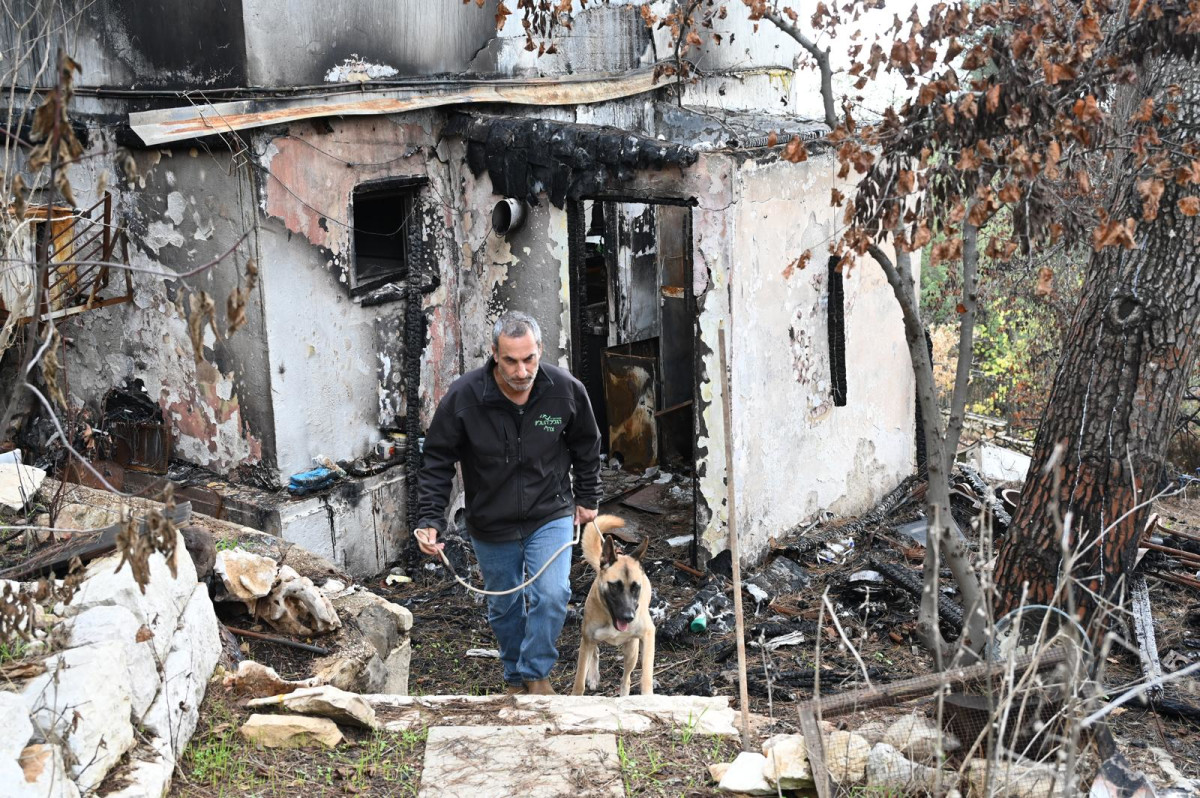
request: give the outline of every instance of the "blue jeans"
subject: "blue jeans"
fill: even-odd
[[[488,619],[498,642],[506,684],[515,685],[547,678],[558,657],[556,642],[564,624],[570,593],[569,579],[572,551],[569,545],[537,580],[523,590],[509,595],[488,597]],[[489,543],[472,538],[473,547],[487,590],[504,590],[513,588],[537,572],[552,555],[573,538],[573,517],[568,516],[547,523],[523,540]]]

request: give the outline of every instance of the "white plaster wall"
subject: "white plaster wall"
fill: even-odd
[[[57,322],[58,329],[73,343],[63,351],[71,404],[99,409],[106,392],[131,377],[143,380],[148,396],[160,406],[172,438],[173,456],[220,472],[261,461],[270,448],[269,408],[258,398],[266,381],[259,294],[250,295],[246,310],[248,323],[231,336],[227,336],[226,298],[238,282],[250,249],[248,243],[229,251],[251,224],[253,210],[238,201],[247,184],[247,174],[231,168],[229,154],[188,149],[136,151],[137,176],[132,182],[115,178],[112,158],[104,156],[118,148],[110,138],[100,134],[91,144],[95,157],[84,157],[68,172],[79,207],[91,207],[104,187],[113,194],[113,223],[129,231],[133,292],[132,302],[94,310]],[[188,296],[202,290],[214,298],[220,341],[209,325],[204,332],[204,361],[197,362],[187,327]],[[108,294],[122,293],[125,285],[125,272],[113,271]],[[216,265],[182,280],[164,276],[193,270],[224,256]]]
[[[384,178],[419,176],[430,180],[421,200],[428,211],[425,236],[441,285],[423,299],[430,329],[421,364],[422,395],[444,388],[457,371],[459,360],[457,289],[459,255],[451,234],[460,207],[446,180],[449,171],[437,157],[433,115],[411,115],[334,121],[324,132],[310,125],[296,125],[282,134],[266,134],[259,143],[260,160],[270,175],[263,180],[262,208],[267,219],[259,236],[271,384],[279,469],[283,477],[312,467],[313,458],[323,454],[335,460],[362,456],[381,435],[381,394],[383,377],[402,367],[395,356],[402,350],[403,300],[366,308],[349,297],[346,273],[351,263],[351,198],[355,185]],[[431,411],[429,402],[419,409],[425,423]]]
[[[278,463],[282,478],[311,468],[314,456],[325,455],[335,460],[364,454],[379,436],[376,362],[375,309],[365,309],[352,302],[321,259],[314,257],[313,248],[277,224],[267,223],[260,232],[261,274],[264,297],[267,342],[271,366],[271,398],[274,408]]]
[[[488,173],[474,176],[466,164],[464,143],[456,140],[448,149],[455,190],[461,194],[461,209],[455,218],[455,234],[460,244],[462,260],[459,302],[463,372],[482,365],[490,352],[492,323],[506,310],[521,310],[536,317],[542,329],[545,356],[549,362],[566,367],[569,360],[569,287],[566,210],[554,207],[543,194],[537,206],[528,207],[523,227],[507,236],[498,236],[490,230],[490,211],[502,197],[494,193]]]
[[[801,163],[745,161],[738,172],[739,202],[733,208],[730,336],[738,513],[743,556],[752,561],[764,554],[770,535],[778,535],[824,509],[843,516],[864,512],[913,468],[914,385],[898,307],[880,269],[867,259],[857,264],[845,274],[846,342],[848,405],[834,408],[831,397],[826,317],[828,248],[834,243],[842,210],[828,206],[836,167],[831,153]],[[805,270],[788,269],[788,264],[810,248],[814,254]]]

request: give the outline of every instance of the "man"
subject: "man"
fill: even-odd
[[[541,332],[536,320],[522,312],[507,312],[494,325],[492,354],[487,364],[456,379],[439,405],[426,436],[419,486],[419,548],[434,557],[443,546],[436,537],[445,530],[445,516],[456,461],[461,465],[466,501],[466,523],[487,590],[510,590],[538,572],[573,536],[573,524],[585,524],[595,518],[600,497],[598,428],[584,386],[565,370],[539,362],[542,354]],[[488,618],[499,644],[507,693],[554,694],[548,676],[558,657],[555,644],[563,625],[570,593],[569,578],[571,551],[569,545],[529,587],[505,596],[488,596]]]

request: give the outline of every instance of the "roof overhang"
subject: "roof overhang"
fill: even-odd
[[[384,115],[457,104],[506,103],[533,106],[549,106],[597,103],[641,94],[660,87],[652,67],[618,74],[580,74],[563,77],[519,79],[515,78],[487,79],[457,78],[415,81],[410,85],[390,84],[386,87],[344,90],[313,96],[242,100],[130,113],[129,118],[131,128],[147,146],[320,117]]]

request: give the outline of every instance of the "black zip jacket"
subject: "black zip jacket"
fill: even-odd
[[[493,375],[494,362],[490,357],[486,365],[467,373],[454,382],[438,406],[425,438],[423,467],[419,479],[419,527],[445,531],[447,509],[456,462],[461,464],[466,500],[466,524],[471,536],[491,542],[522,539],[551,520],[573,515],[575,505],[596,509],[600,500],[600,434],[584,386],[566,370],[542,363],[539,368],[526,405],[517,406],[502,394]]]

